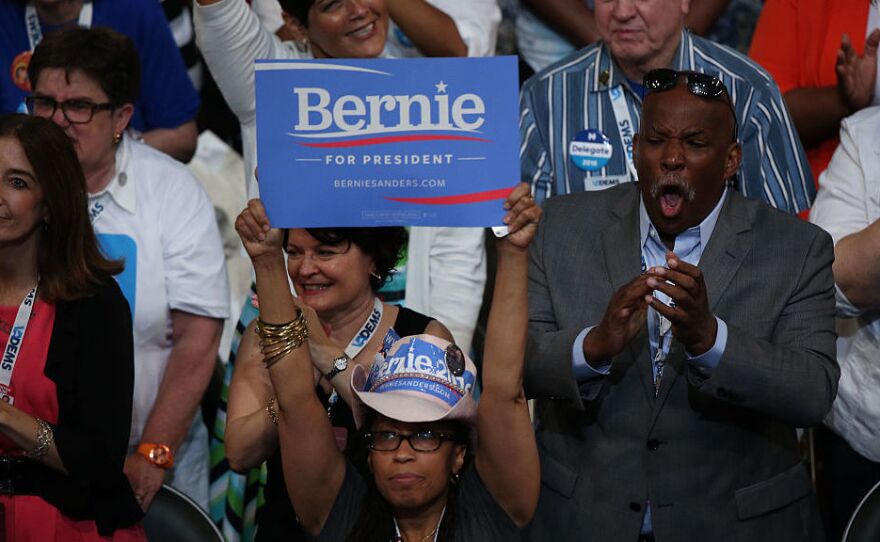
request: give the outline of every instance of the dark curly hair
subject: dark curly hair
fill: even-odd
[[[391,227],[357,228],[306,228],[307,232],[321,244],[334,245],[349,243],[356,245],[359,249],[372,258],[375,265],[375,272],[379,277],[370,276],[370,283],[373,290],[378,291],[389,279],[397,263],[403,254],[408,238],[408,233],[404,227]],[[284,245],[286,251],[290,229],[284,231]]]
[[[314,4],[316,0],[278,0],[284,12],[296,18],[304,27],[308,27],[308,13],[310,9]]]

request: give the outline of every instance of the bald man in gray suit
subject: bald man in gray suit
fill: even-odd
[[[822,540],[821,527],[808,473],[800,458],[795,429],[820,423],[834,400],[839,372],[835,357],[832,239],[819,228],[737,194],[726,181],[736,174],[741,155],[728,94],[721,82],[702,74],[657,70],[646,75],[647,94],[634,159],[640,181],[605,190],[549,199],[531,254],[529,302],[530,326],[526,379],[527,395],[536,398],[536,429],[542,468],[542,494],[529,537],[538,541],[692,542]]]

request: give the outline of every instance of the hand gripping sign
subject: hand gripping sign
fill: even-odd
[[[257,133],[261,195],[272,223],[279,227],[342,227],[398,225],[483,227],[501,225],[502,202],[519,179],[518,82],[517,65],[513,57],[473,58],[265,61],[256,62]]]

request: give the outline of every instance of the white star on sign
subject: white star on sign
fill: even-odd
[[[445,84],[442,80],[437,84],[435,86],[436,88],[438,93],[445,93],[447,88],[447,84]]]

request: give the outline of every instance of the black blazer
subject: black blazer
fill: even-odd
[[[116,282],[111,280],[109,284],[98,288],[94,295],[73,302],[58,302],[44,374],[56,384],[59,407],[59,422],[53,426],[55,442],[62,461],[69,474],[65,475],[36,462],[29,466],[29,475],[38,495],[74,520],[95,520],[100,534],[109,536],[116,529],[130,526],[140,520],[143,515],[123,470],[130,431],[134,377],[132,325],[130,309]]]

